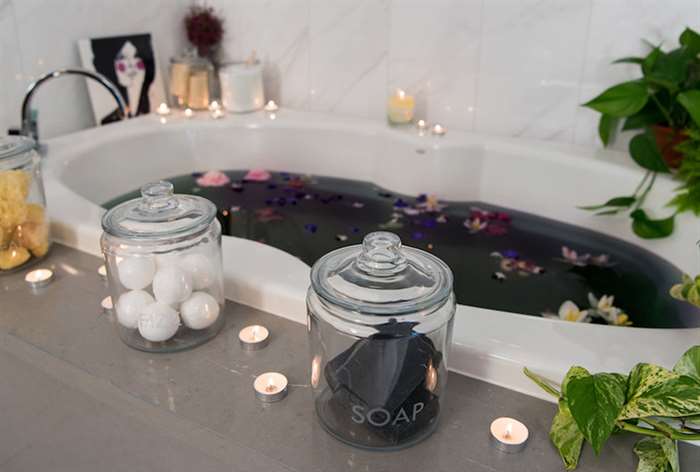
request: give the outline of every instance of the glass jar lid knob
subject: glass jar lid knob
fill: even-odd
[[[159,212],[175,208],[178,204],[174,194],[174,188],[171,182],[163,181],[158,181],[145,184],[141,188],[142,201],[139,206],[141,211],[148,213]]]
[[[362,271],[373,276],[380,277],[391,276],[402,271],[406,268],[407,262],[402,252],[400,239],[396,234],[388,232],[374,232],[369,234],[363,239],[362,250],[356,261],[357,267]]]

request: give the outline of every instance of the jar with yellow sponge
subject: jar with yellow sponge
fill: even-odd
[[[26,137],[8,136],[0,138],[0,273],[17,268],[46,255],[50,247],[49,226],[46,210],[46,202],[41,175],[40,158],[34,147],[34,141]]]

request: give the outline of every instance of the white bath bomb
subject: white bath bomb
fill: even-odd
[[[152,281],[156,270],[154,260],[149,257],[127,257],[117,264],[117,268],[119,279],[122,285],[128,289],[133,290],[140,290],[148,286]]]
[[[180,309],[183,323],[188,327],[195,330],[204,329],[212,325],[219,318],[220,308],[218,302],[213,296],[205,292],[194,292],[191,297],[181,304]]]
[[[165,341],[174,336],[177,331],[180,324],[180,319],[176,310],[167,304],[159,302],[154,302],[144,308],[141,312],[138,322],[138,329],[141,336],[147,340],[154,342],[160,342]]]
[[[167,265],[157,271],[153,279],[153,292],[157,301],[168,304],[173,305],[179,304],[189,298],[192,292],[192,281],[189,273],[177,266]]]
[[[117,301],[116,308],[117,319],[120,324],[125,327],[131,329],[137,328],[140,314],[145,307],[151,304],[155,301],[153,297],[149,293],[142,290],[133,290],[121,295]]]
[[[180,262],[180,267],[189,273],[192,279],[193,287],[194,290],[201,290],[210,286],[216,278],[216,266],[212,260],[204,254],[198,253],[192,253],[183,257]]]

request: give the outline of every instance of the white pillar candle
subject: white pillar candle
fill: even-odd
[[[288,380],[283,374],[275,372],[268,372],[258,376],[254,382],[254,388],[256,396],[259,400],[266,403],[270,403],[279,401],[286,397],[287,393]]]
[[[241,346],[244,350],[256,350],[264,348],[269,343],[269,331],[266,327],[259,325],[253,325],[243,328],[239,333],[239,338]]]
[[[529,436],[529,430],[523,423],[515,419],[507,417],[496,418],[491,424],[490,429],[491,436],[497,449],[510,453],[518,452],[524,448]]]
[[[240,62],[226,65],[222,67],[219,72],[223,104],[225,108],[231,112],[240,113],[254,111],[263,107],[264,103],[264,93],[262,75],[262,65],[259,63]]]

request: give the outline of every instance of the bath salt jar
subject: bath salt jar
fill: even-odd
[[[397,235],[387,232],[375,232],[366,236],[362,244],[338,249],[319,259],[311,270],[311,286],[307,295],[307,324],[310,342],[310,381],[315,409],[321,424],[331,435],[351,445],[369,449],[390,450],[408,447],[428,437],[437,426],[441,408],[444,404],[447,379],[447,360],[456,305],[453,289],[453,276],[447,265],[435,256],[415,248],[403,247]]]
[[[0,274],[23,267],[44,257],[50,249],[49,224],[46,212],[46,202],[41,173],[41,158],[35,150],[35,141],[29,138],[17,136],[0,137]]]
[[[216,216],[216,206],[200,196],[174,195],[172,183],[161,181],[144,185],[141,190],[142,197],[125,202],[109,210],[102,219],[103,232],[101,246],[105,258],[110,290],[114,308],[115,325],[122,340],[135,349],[151,352],[170,352],[187,349],[202,344],[218,334],[224,325],[223,310],[224,306],[221,243],[221,228]]]

